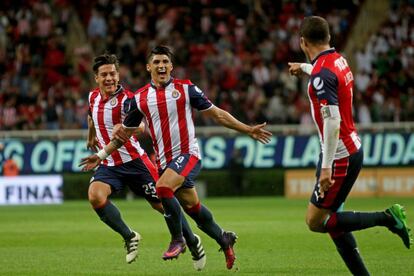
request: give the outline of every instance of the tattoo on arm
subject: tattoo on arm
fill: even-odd
[[[114,147],[118,148],[122,146],[123,143],[118,139],[114,138],[111,142],[113,143]]]

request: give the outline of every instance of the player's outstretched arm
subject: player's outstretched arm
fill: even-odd
[[[137,128],[124,128],[121,124],[115,126],[113,130],[113,137],[109,144],[105,145],[105,147],[95,154],[89,156],[85,158],[81,159],[79,166],[82,167],[82,171],[89,171],[93,169],[99,165],[101,161],[107,158],[114,151],[121,147],[129,138],[134,132]]]
[[[313,69],[313,67],[311,64],[305,63],[299,63],[289,62],[288,64],[289,68],[289,72],[291,75],[299,77],[305,74],[310,76]]]
[[[97,152],[99,148],[98,147],[98,142],[96,136],[96,132],[93,120],[91,116],[89,114],[88,116],[88,135],[86,148],[92,151],[93,152]]]
[[[254,139],[259,141],[264,144],[269,142],[273,134],[265,129],[266,123],[264,123],[252,126],[247,125],[241,122],[231,115],[230,113],[215,106],[214,106],[202,112],[204,114],[212,118],[219,124],[228,128],[247,134]]]

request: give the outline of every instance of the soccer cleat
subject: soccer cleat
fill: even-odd
[[[386,209],[386,211],[385,212],[393,217],[396,223],[396,224],[390,227],[389,228],[390,231],[398,235],[402,240],[405,246],[409,249],[411,244],[413,243],[413,240],[411,230],[407,225],[406,220],[406,215],[405,210],[402,205],[397,204],[393,204],[390,208]]]
[[[176,240],[172,240],[170,243],[168,250],[165,252],[164,253],[162,257],[165,260],[170,260],[178,258],[179,254],[184,253],[186,250],[186,244],[184,239],[178,239]]]
[[[206,257],[204,249],[201,243],[201,239],[198,235],[194,234],[194,235],[196,239],[195,245],[192,246],[188,245],[188,247],[191,253],[193,261],[193,265],[195,269],[199,271],[203,269],[205,267],[206,261]]]
[[[140,234],[134,231],[132,232],[135,234],[134,237],[129,240],[125,240],[125,247],[127,251],[126,260],[127,263],[129,264],[136,260],[138,252],[138,246],[141,239],[141,238]]]
[[[222,241],[222,246],[220,250],[218,251],[223,251],[225,256],[227,269],[231,269],[233,266],[236,259],[235,253],[234,252],[233,247],[237,239],[238,238],[234,232],[229,231],[225,231],[223,232]]]

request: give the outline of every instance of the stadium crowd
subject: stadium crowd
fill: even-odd
[[[178,78],[189,78],[200,86],[217,106],[229,111],[241,120],[249,123],[265,121],[276,124],[309,124],[311,120],[303,82],[288,75],[287,62],[305,60],[300,50],[297,32],[301,19],[305,15],[316,14],[326,17],[332,27],[332,44],[341,51],[359,6],[359,1],[343,1],[335,4],[328,0],[274,1],[269,0],[257,1],[244,0],[236,1],[181,0],[170,3],[163,1],[56,0],[52,1],[38,0],[20,1],[4,0],[0,5],[0,130],[27,129],[57,129],[86,128],[87,106],[86,100],[89,90],[95,86],[91,69],[92,57],[106,51],[117,54],[121,62],[121,82],[131,89],[136,89],[148,82],[149,77],[145,68],[147,50],[160,43],[172,46],[175,52],[175,66],[173,74]],[[357,121],[363,123],[387,121],[413,120],[414,107],[413,86],[413,49],[412,18],[413,4],[395,5],[388,21],[384,26],[357,55],[358,67],[356,74],[356,107]],[[89,47],[69,47],[70,22],[76,15],[81,20]],[[200,116],[196,118],[199,126],[212,123]]]

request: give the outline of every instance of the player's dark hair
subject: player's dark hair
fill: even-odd
[[[111,54],[105,53],[105,54],[98,56],[94,58],[93,71],[94,71],[96,75],[100,66],[108,64],[114,64],[116,68],[117,72],[119,69],[119,62],[117,57],[115,56],[117,55]]]
[[[325,44],[329,44],[330,38],[329,25],[327,21],[323,18],[318,16],[308,16],[310,17],[305,17],[301,25],[300,30],[300,36],[312,44],[318,45]]]
[[[167,55],[171,62],[174,56],[174,55],[170,47],[162,45],[157,45],[159,46],[154,47],[149,53],[147,57],[147,61],[149,62],[153,55]]]

